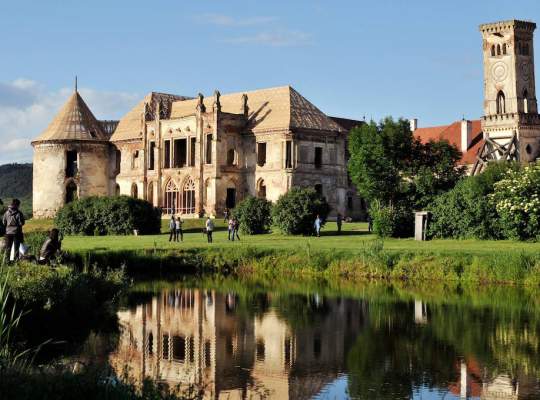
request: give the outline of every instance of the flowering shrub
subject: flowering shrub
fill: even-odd
[[[511,239],[516,239],[523,240],[540,238],[540,164],[525,167],[519,170],[510,170],[506,172],[503,179],[496,183],[494,193],[490,195],[490,201],[495,205],[500,221],[500,228],[504,237]]]

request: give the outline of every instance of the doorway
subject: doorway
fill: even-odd
[[[236,203],[236,189],[234,188],[227,188],[226,206],[228,209],[232,209],[235,207]]]

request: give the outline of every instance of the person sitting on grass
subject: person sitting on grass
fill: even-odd
[[[178,243],[178,239],[180,236],[180,240],[183,241],[183,231],[182,229],[183,221],[179,215],[176,219],[175,223],[176,235],[176,240]]]
[[[169,242],[170,242],[174,240],[175,241],[177,240],[176,231],[176,224],[174,215],[171,215],[171,218],[169,222],[169,231],[170,229]]]
[[[319,215],[317,215],[314,224],[315,232],[317,237],[320,237],[320,232],[322,224],[322,221]]]
[[[49,235],[43,244],[41,248],[39,256],[38,263],[42,265],[49,264],[52,259],[60,253],[61,249],[61,241],[58,229],[54,228],[49,232]]]
[[[239,231],[240,225],[238,219],[235,217],[233,217],[233,224],[232,228],[233,228],[232,240],[234,241],[236,235],[236,237],[240,242]]]
[[[206,231],[208,243],[212,243],[213,242],[212,235],[214,228],[214,223],[209,215],[206,221]]]

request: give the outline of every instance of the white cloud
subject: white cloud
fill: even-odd
[[[223,42],[233,44],[253,44],[266,45],[274,47],[281,47],[300,46],[309,45],[311,42],[311,36],[306,33],[298,31],[278,30],[277,31],[256,33],[256,34],[240,36],[231,38],[224,39]]]
[[[11,82],[5,83],[0,82],[0,144],[0,164],[12,162],[26,162],[32,160],[32,148],[30,144],[31,140],[39,135],[48,125],[71,94],[73,89],[65,88],[50,91],[43,85],[35,81],[21,78]],[[118,119],[134,105],[141,98],[137,94],[120,92],[101,91],[83,87],[79,91],[97,119]]]
[[[213,25],[223,26],[228,27],[242,27],[264,25],[274,22],[278,19],[276,17],[268,16],[240,17],[232,17],[227,15],[219,14],[202,14],[204,15],[197,16],[196,20],[201,23],[207,23]]]

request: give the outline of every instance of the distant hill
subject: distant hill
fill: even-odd
[[[28,218],[31,214],[32,206],[32,183],[33,179],[32,164],[28,163],[23,164],[10,164],[0,165],[0,197],[6,206],[8,205],[12,198],[19,198],[22,203],[22,211]]]

